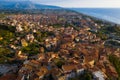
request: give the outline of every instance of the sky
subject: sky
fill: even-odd
[[[84,7],[91,8],[91,7],[94,8],[120,8],[120,0],[30,0],[36,3],[45,4],[49,5],[53,5],[63,7],[78,8]]]

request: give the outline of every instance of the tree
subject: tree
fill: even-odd
[[[30,43],[28,46],[24,47],[21,48],[22,52],[28,54],[30,56],[35,55],[39,53],[39,44],[35,43]]]
[[[9,62],[10,59],[14,57],[14,53],[13,52],[12,54],[10,49],[0,47],[0,63],[4,63]]]
[[[61,66],[64,65],[65,61],[64,63],[64,60],[60,59],[55,59],[54,61],[58,68],[59,68],[63,67]]]

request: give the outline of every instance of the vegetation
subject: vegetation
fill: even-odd
[[[54,36],[54,33],[53,32],[49,32],[45,31],[47,32],[42,32],[38,31],[38,32],[34,34],[36,38],[39,42],[43,42],[44,38],[50,36]]]
[[[64,26],[61,24],[57,24],[59,23],[51,25],[55,28],[58,28]]]
[[[110,41],[106,41],[106,45],[111,46],[117,46],[115,47],[120,46],[120,42],[115,40],[108,40]]]
[[[110,33],[114,33],[119,36],[120,36],[120,26],[114,25],[116,26],[111,27],[107,27],[106,30]]]
[[[108,38],[108,36],[102,31],[98,31],[97,36],[98,36],[103,40],[109,39]]]
[[[109,34],[113,33],[117,36],[120,36],[120,27],[116,25],[114,26],[107,25],[102,27],[101,28],[98,32],[97,35],[101,37],[103,39],[107,39],[108,36],[106,35]]]
[[[1,25],[0,23],[0,47],[1,45],[0,50],[0,64],[3,63],[7,63],[14,57],[14,53],[10,51],[13,51],[8,48],[6,47],[13,42],[10,41],[10,40],[15,38],[15,33],[14,35],[15,27],[11,26]]]
[[[92,73],[86,70],[87,71],[83,72],[85,73],[79,76],[79,80],[93,80],[93,78]]]
[[[9,62],[11,59],[12,58],[14,57],[14,53],[12,53],[10,49],[6,48],[1,48],[0,46],[0,64]]]
[[[0,39],[0,44],[5,46],[6,45],[7,45],[11,43],[10,40],[10,39],[14,39],[15,37],[15,32],[14,34],[15,29],[16,28],[12,26],[0,25],[0,35],[1,41]]]
[[[119,58],[116,56],[112,54],[110,55],[109,56],[109,61],[112,63],[116,70],[119,76],[119,80],[120,78],[120,58]]]
[[[5,14],[4,13],[0,13],[0,19],[5,17]]]
[[[94,19],[95,23],[96,23],[100,24],[104,22],[102,20],[91,18]]]
[[[22,52],[28,54],[30,56],[35,55],[39,53],[39,44],[35,43],[30,43],[28,46],[24,47],[21,48]]]
[[[87,70],[85,70],[83,74],[80,75],[75,78],[71,78],[70,80],[93,80],[93,76],[91,72]]]
[[[54,59],[54,61],[58,68],[59,68],[63,67],[61,66],[65,64],[65,63],[63,59]]]

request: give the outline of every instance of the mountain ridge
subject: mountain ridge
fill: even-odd
[[[24,0],[20,1],[12,0],[13,1],[7,0],[3,0],[5,1],[0,1],[0,9],[58,9],[62,7],[60,7],[49,5],[38,4],[34,3],[29,0]]]

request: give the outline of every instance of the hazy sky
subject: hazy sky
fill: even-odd
[[[114,8],[119,7],[120,9],[120,0],[30,0],[37,3],[52,5],[60,6],[65,7],[108,7],[112,8],[116,7]]]

